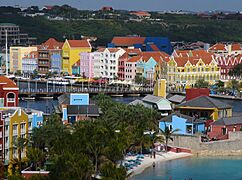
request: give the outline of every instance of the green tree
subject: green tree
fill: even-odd
[[[13,148],[16,148],[17,150],[18,155],[19,171],[21,174],[22,166],[22,151],[27,147],[28,143],[28,139],[20,137],[18,137],[13,143]]]
[[[241,80],[242,72],[242,64],[238,64],[232,68],[229,72],[230,77],[231,76],[234,76],[240,78]]]
[[[28,148],[27,149],[26,155],[28,159],[32,164],[33,162],[33,168],[34,166],[35,170],[39,170],[41,168],[41,164],[44,162],[45,158],[45,153],[41,150],[37,148],[30,147]]]
[[[227,87],[228,85],[228,88],[232,89],[234,95],[236,89],[239,93],[240,89],[240,86],[239,81],[235,80],[231,80],[230,82],[229,80]]]
[[[203,79],[200,79],[195,82],[195,87],[198,88],[208,88],[209,87],[209,83]]]
[[[22,72],[19,70],[18,69],[15,73],[15,76],[22,76]]]
[[[126,178],[126,170],[123,166],[117,167],[117,165],[111,162],[107,162],[103,164],[100,171],[102,175],[102,179],[107,180],[125,180]]]
[[[39,75],[38,71],[35,69],[31,75],[32,80],[33,79],[36,79]]]
[[[168,144],[169,140],[173,141],[172,135],[173,137],[174,133],[179,131],[179,129],[173,129],[175,130],[170,129],[168,126],[167,127],[165,123],[165,129],[164,130],[160,129],[161,132],[164,137],[165,141],[165,149],[167,153],[168,148]]]

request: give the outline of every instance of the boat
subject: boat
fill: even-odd
[[[34,101],[35,99],[35,97],[22,97],[21,99],[24,101]]]
[[[127,94],[127,96],[134,97],[139,97],[141,95],[139,94]]]
[[[111,94],[111,97],[123,97],[125,95],[121,94]]]
[[[41,97],[38,98],[42,99],[53,99],[53,97],[49,96],[45,96]]]

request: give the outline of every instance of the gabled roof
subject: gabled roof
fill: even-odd
[[[17,85],[16,86],[15,82],[4,76],[0,76],[0,86],[2,86],[4,90],[6,87],[6,89],[10,88],[14,88],[18,90],[19,89]]]
[[[49,38],[48,40],[40,45],[39,49],[55,50],[59,50],[57,49],[61,50],[64,43],[62,42],[60,42],[53,38]]]
[[[165,98],[157,96],[152,95],[148,95],[146,96],[141,100],[143,101],[153,103],[157,103],[161,100]]]
[[[91,48],[91,46],[89,42],[89,40],[67,40],[67,41],[69,44],[71,48],[83,48],[81,47],[86,48]]]
[[[132,36],[130,37],[115,37],[112,39],[112,43],[116,45],[117,46],[132,46],[136,44],[144,44],[146,38],[144,37],[135,37],[137,36],[133,37]]]
[[[180,117],[187,120],[186,123],[191,123],[196,119],[193,117],[182,114],[178,112],[175,112],[161,119],[160,122],[172,122],[172,117],[175,116]]]
[[[242,50],[241,45],[242,44],[237,43],[233,43],[231,46],[231,50],[234,51]]]
[[[214,45],[209,48],[209,50],[216,51],[227,51],[226,46],[227,45],[220,43],[218,43]]]
[[[190,108],[194,107],[199,108],[197,107],[206,108],[211,108],[224,109],[231,108],[233,107],[225,103],[215,99],[211,98],[207,96],[199,96],[199,97],[192,99],[177,106],[176,107],[176,108],[187,107],[192,107]]]
[[[114,53],[119,51],[120,50],[122,49],[120,48],[100,48],[96,51],[99,52],[103,52],[107,49],[110,53]]]
[[[136,62],[140,60],[141,58],[141,56],[133,56],[135,57],[131,57],[127,62]]]
[[[239,117],[232,117],[222,118],[212,123],[211,125],[220,125],[222,126],[227,125],[231,125],[242,124],[242,116],[237,116]]]

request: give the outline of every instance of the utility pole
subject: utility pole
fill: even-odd
[[[6,66],[5,64],[6,68],[6,74],[8,77],[8,42],[7,33],[8,33],[6,28],[5,33],[6,39],[5,48],[6,62]]]

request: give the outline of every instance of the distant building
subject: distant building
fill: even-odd
[[[18,97],[19,89],[17,85],[11,80],[6,77],[2,76],[0,76],[0,108],[3,107],[14,107],[18,106]]]
[[[152,15],[148,12],[144,11],[137,11],[133,12],[130,12],[131,15],[134,15],[140,18],[150,18],[151,16]]]
[[[46,74],[50,72],[55,72],[59,74],[60,74],[62,67],[62,49],[63,43],[61,42],[59,42],[53,38],[49,38],[46,42],[42,43],[38,48],[38,70],[40,74]]]
[[[37,38],[31,37],[29,37],[29,35],[25,33],[21,33],[20,30],[19,26],[15,24],[9,23],[0,23],[0,47],[1,47],[5,46],[6,40],[6,31],[7,29],[8,41],[8,46],[19,45],[36,45]]]
[[[204,133],[205,131],[205,126],[204,121],[197,119],[194,117],[189,116],[181,114],[181,113],[176,112],[171,114],[166,117],[162,118],[159,122],[159,128],[163,130],[164,131],[167,126],[170,130],[180,129],[178,130],[180,131],[175,132],[175,134],[190,135],[192,135],[196,133]]]
[[[83,52],[90,52],[92,51],[92,47],[89,41],[90,40],[66,40],[62,48],[62,67],[63,67],[62,71],[65,73],[72,74],[72,66],[79,61],[80,57],[80,53]]]
[[[208,49],[210,53],[211,52],[215,53],[218,56],[224,56],[233,55],[237,55],[242,54],[242,47],[240,43],[225,44],[221,43],[218,43],[212,46]]]
[[[113,8],[109,6],[104,6],[104,8],[103,6],[101,10],[104,11],[113,11]]]
[[[31,52],[35,52],[37,51],[37,47],[31,47],[15,46],[17,47],[13,46],[15,47],[10,47],[10,72],[16,73],[18,71],[22,72],[23,71],[22,66],[23,62],[22,64],[22,59],[28,56]]]
[[[62,115],[62,120],[64,124],[73,123],[79,121],[85,120],[91,118],[95,118],[99,116],[101,112],[97,105],[89,99],[89,94],[76,94],[72,93],[74,94],[64,94],[59,97],[58,98],[59,105],[58,105],[57,109],[58,113],[61,113]]]

